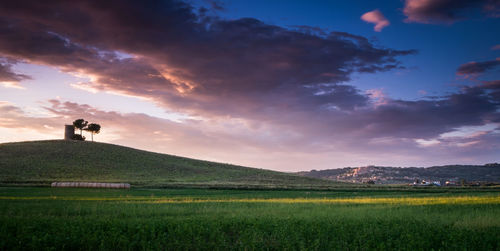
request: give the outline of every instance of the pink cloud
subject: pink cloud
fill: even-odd
[[[500,44],[498,44],[494,46],[490,49],[495,50],[500,50]]]
[[[378,10],[373,10],[362,15],[361,18],[362,20],[367,22],[370,23],[374,23],[375,25],[374,30],[378,32],[379,32],[385,27],[390,25],[390,23],[384,15]]]
[[[369,95],[372,100],[373,104],[377,107],[378,106],[385,105],[389,104],[390,100],[384,92],[383,89],[370,89],[366,91],[367,95]]]
[[[423,90],[419,90],[418,93],[420,95],[427,95],[428,94],[427,91]]]
[[[356,166],[372,164],[379,165],[433,165],[438,161],[443,164],[456,161],[463,157],[485,154],[498,149],[498,134],[491,131],[473,138],[441,139],[445,143],[422,147],[411,139],[386,136],[387,137],[368,138],[358,129],[361,139],[357,139],[352,133],[343,138],[344,133],[332,135],[331,131],[326,134],[315,135],[304,131],[293,131],[283,126],[264,124],[255,126],[244,120],[238,119],[221,119],[189,120],[177,122],[140,113],[125,113],[101,110],[90,105],[56,100],[50,100],[41,106],[49,113],[46,117],[34,116],[14,104],[0,101],[0,135],[5,132],[0,141],[51,139],[63,137],[63,125],[81,117],[93,122],[97,122],[103,126],[101,133],[94,138],[99,142],[107,142],[147,150],[195,158],[284,171],[294,171],[349,166]],[[461,151],[456,156],[457,143],[466,143],[473,140],[482,142],[469,147],[461,147]],[[367,121],[359,120],[356,124],[362,124],[366,130],[376,130],[373,123],[366,124]],[[452,147],[451,152],[444,149],[435,152],[434,147],[446,147]],[[317,126],[311,125],[316,132],[323,129]],[[10,134],[15,134],[16,138],[7,137]],[[386,118],[383,113],[376,116]],[[376,108],[384,110],[385,105]],[[328,142],[329,146],[325,146],[323,141]],[[433,138],[422,137],[428,141]],[[417,120],[411,120],[412,125]],[[380,91],[373,94],[378,96]],[[408,117],[402,118],[407,121]],[[309,124],[313,121],[308,119]]]
[[[484,14],[488,17],[498,17],[500,11],[497,0],[477,0],[473,1],[469,0],[406,0],[403,12],[407,17],[404,21],[408,22],[427,23],[427,24],[434,23],[445,23],[449,24],[472,17],[475,13],[480,13]]]

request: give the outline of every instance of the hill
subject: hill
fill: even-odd
[[[121,182],[126,182],[136,186],[161,187],[191,186],[208,187],[228,187],[271,188],[275,187],[284,188],[305,188],[312,187],[317,188],[335,186],[334,182],[273,171],[205,161],[144,151],[116,145],[92,142],[52,140],[50,141],[40,141],[9,143],[0,144],[0,183],[7,184],[41,184],[46,185],[55,181]]]
[[[441,181],[442,183],[446,181],[457,181],[464,180],[468,182],[491,182],[500,183],[500,164],[494,163],[495,164],[477,165],[458,165],[434,166],[425,168],[417,167],[409,167],[405,168],[397,167],[370,166],[360,167],[349,167],[340,169],[314,170],[306,172],[300,172],[297,174],[307,177],[311,177],[337,181],[360,183],[372,180],[376,183],[387,184],[406,184],[414,182],[416,180],[422,180]]]

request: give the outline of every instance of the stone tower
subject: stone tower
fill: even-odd
[[[65,132],[64,139],[67,140],[72,140],[74,135],[74,126],[72,125],[65,125]]]

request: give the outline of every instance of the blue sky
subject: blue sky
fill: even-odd
[[[361,74],[355,77],[352,82],[357,86],[363,89],[382,88],[394,98],[414,99],[423,97],[419,91],[424,91],[431,95],[436,95],[455,90],[457,85],[467,85],[472,83],[458,79],[455,74],[457,68],[465,62],[490,60],[500,57],[500,50],[493,51],[491,48],[500,43],[500,20],[488,18],[481,15],[477,9],[469,10],[471,17],[467,20],[437,25],[405,22],[406,17],[403,13],[403,2],[399,1],[289,1],[282,0],[272,1],[258,0],[254,1],[217,1],[225,9],[214,11],[217,15],[229,19],[235,19],[249,17],[258,19],[270,24],[286,27],[300,25],[316,27],[330,31],[345,31],[372,39],[382,46],[398,49],[417,49],[418,54],[400,59],[408,69],[399,71],[379,74]],[[373,25],[361,20],[360,16],[365,13],[376,9],[380,10],[391,24],[380,32],[373,31]],[[211,1],[194,1],[197,6],[210,6]],[[498,71],[487,78],[496,79],[500,76]]]

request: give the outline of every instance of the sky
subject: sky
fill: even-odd
[[[416,167],[452,164],[480,164],[500,162],[500,0],[431,0],[355,1],[234,0],[94,1],[20,1],[0,1],[0,142],[63,139],[64,125],[80,118],[102,125],[101,132],[93,137],[96,141],[200,159],[289,172],[372,165]]]

